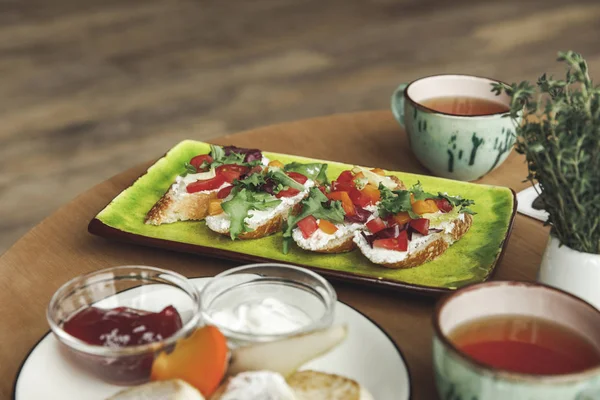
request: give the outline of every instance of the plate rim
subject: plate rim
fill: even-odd
[[[99,214],[108,207],[122,193],[133,186],[139,179],[148,174],[150,169],[167,156],[171,150],[189,141],[206,144],[212,143],[187,139],[176,144],[161,156],[153,160],[149,166],[97,212],[93,219],[88,224],[87,229],[90,234],[118,242],[157,248],[184,253],[208,256],[224,260],[242,262],[284,262],[284,261],[255,256],[239,252],[160,238],[149,237],[125,231],[106,224],[98,218]],[[407,283],[386,278],[377,278],[355,273],[344,272],[287,261],[288,264],[311,269],[324,276],[335,280],[355,284],[363,284],[368,287],[377,288],[398,292],[409,293],[438,298],[445,294],[456,292],[457,288],[448,288]],[[491,280],[495,275],[498,265],[502,260],[509,242],[518,210],[518,201],[517,194],[511,187],[464,182],[472,184],[508,189],[512,193],[513,206],[509,219],[506,233],[500,246],[500,250],[492,264],[489,273],[482,279],[474,283],[481,283]],[[311,160],[335,163],[341,163],[336,161],[316,159]],[[288,154],[268,151],[264,152],[290,156]],[[450,179],[431,176],[436,178],[448,180]],[[293,157],[308,158],[302,156]],[[416,175],[427,176],[420,174],[412,174]]]
[[[412,400],[413,398],[412,382],[413,380],[410,366],[403,352],[400,347],[387,331],[369,316],[359,310],[355,307],[345,302],[338,299],[337,302],[341,303],[353,310],[365,318],[381,331],[388,339],[392,344],[403,363],[406,370],[408,382],[408,395],[407,400]],[[33,344],[22,360],[16,372],[12,387],[11,400],[17,400],[16,395],[17,385],[24,367],[34,351],[42,342],[47,336],[52,334],[52,331],[49,329]],[[213,277],[200,276],[186,278],[190,280],[201,278],[205,278],[209,279]]]

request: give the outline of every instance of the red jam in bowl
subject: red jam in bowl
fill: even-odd
[[[172,306],[168,306],[158,313],[138,310],[126,307],[119,307],[112,309],[105,309],[90,307],[83,310],[76,314],[63,324],[63,329],[69,334],[89,344],[115,348],[147,344],[163,340],[172,335],[182,327],[182,321],[176,309]]]
[[[126,307],[120,307],[109,309],[90,307],[78,312],[63,324],[64,331],[73,336],[89,344],[111,348],[118,348],[149,344],[163,340],[171,336],[182,327],[182,320],[176,309],[172,306],[168,306],[159,312],[144,311]],[[115,357],[98,356],[80,353],[75,354],[91,372],[102,376],[107,381],[119,384],[131,384],[143,382],[149,378],[153,360],[155,355],[153,351],[139,354]]]

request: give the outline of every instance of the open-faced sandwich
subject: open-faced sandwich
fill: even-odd
[[[381,199],[378,208],[378,216],[371,218],[366,224],[368,231],[355,232],[354,241],[365,256],[374,263],[390,268],[408,268],[418,266],[437,257],[446,251],[448,247],[461,238],[469,229],[472,223],[472,212],[468,207],[473,204],[473,201],[440,193],[436,194],[424,192],[419,182],[409,190],[390,190],[380,185]]]
[[[157,225],[179,221],[194,220],[202,220],[207,216],[210,199],[216,199],[218,191],[228,186],[235,180],[245,176],[255,168],[268,162],[262,155],[261,151],[256,149],[246,149],[229,146],[223,147],[212,145],[210,154],[201,154],[194,157],[182,166],[182,173],[176,177],[175,181],[147,214],[145,220],[146,224]]]
[[[356,167],[351,170],[343,171],[336,180],[332,181],[331,185],[323,190],[312,189],[308,198],[302,201],[302,206],[298,213],[290,218],[284,230],[284,253],[288,252],[290,237],[301,249],[323,253],[340,253],[353,250],[356,246],[353,240],[355,232],[364,228],[364,225],[375,211],[381,198],[379,184],[390,190],[400,190],[405,188],[402,182],[393,176],[386,176],[384,170]]]
[[[285,166],[276,160],[269,163],[267,167],[256,171],[243,178],[234,180],[232,185],[223,189],[223,193],[219,192],[216,199],[211,199],[209,203],[209,214],[206,218],[207,227],[213,231],[229,236],[233,239],[257,239],[281,231],[283,224],[287,219],[290,213],[304,198],[308,193],[310,188],[326,179],[326,164],[303,164],[293,163]]]
[[[473,222],[472,213],[468,208],[474,201],[437,192],[427,194],[419,183],[408,190],[398,178],[378,168],[355,167],[344,171],[329,184],[327,177],[327,163],[283,163],[278,160],[268,161],[258,149],[244,149],[233,146],[222,147],[211,145],[210,154],[201,154],[191,159],[169,189],[147,214],[145,223],[157,225],[178,221],[205,219],[207,228],[232,239],[257,239],[283,231],[283,253],[288,254],[292,241],[302,250],[332,254],[352,251],[358,247],[363,255],[375,264],[389,268],[408,268],[421,265],[441,255],[467,232]]]

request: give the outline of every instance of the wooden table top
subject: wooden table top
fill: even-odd
[[[232,267],[235,263],[206,257],[112,242],[89,234],[86,225],[110,200],[134,181],[151,163],[146,163],[115,176],[84,193],[33,228],[0,258],[0,376],[5,377],[0,384],[0,398],[9,398],[19,366],[30,349],[49,330],[45,317],[45,310],[51,296],[61,284],[80,274],[112,266],[131,264],[151,265],[176,271],[189,277],[210,276]],[[214,143],[260,148],[265,150],[378,167],[393,170],[427,174],[409,150],[406,136],[388,111],[372,111],[311,119],[265,127],[219,138]],[[414,400],[436,398],[433,380],[431,356],[431,316],[434,300],[416,296],[333,282],[340,299],[370,317],[386,330],[401,349],[409,366],[412,380],[412,396]],[[540,222],[517,214],[510,242],[494,279],[534,280],[549,231]],[[481,183],[507,186],[519,192],[529,184],[521,182],[526,175],[525,160],[514,152],[501,167],[482,179]]]

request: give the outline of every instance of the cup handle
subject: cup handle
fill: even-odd
[[[395,117],[402,126],[404,126],[404,105],[405,101],[404,94],[406,88],[409,84],[400,84],[394,92],[391,98],[391,109]]]

